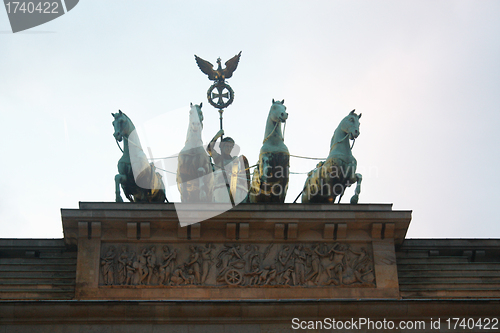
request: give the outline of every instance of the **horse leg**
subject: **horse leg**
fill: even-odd
[[[341,193],[339,197],[338,204],[340,204],[340,202],[345,192],[345,188],[342,193]],[[352,202],[352,199],[351,200]]]
[[[252,178],[251,186],[249,190],[247,198],[248,198],[248,202],[252,203],[256,203],[257,201],[256,197],[260,194],[261,190],[259,166],[257,164],[257,166],[254,170]]]
[[[160,202],[162,203],[166,201],[166,203],[170,203],[169,202],[166,196],[165,189],[162,185],[157,191],[155,194],[155,195],[152,200],[154,202]],[[163,183],[162,184],[163,186]]]
[[[271,170],[270,172],[271,167],[269,163],[269,159],[267,156],[263,156],[262,159],[262,170],[260,170],[261,178],[261,184],[266,184],[268,181],[269,176],[270,178]]]
[[[357,204],[358,202],[359,196],[361,189],[362,175],[358,173],[355,174],[356,180],[356,186],[355,193],[351,199],[350,202],[352,204]]]
[[[126,180],[126,176],[121,174],[117,174],[115,177],[115,192],[116,196],[115,201],[118,202],[123,202],[123,200],[120,194],[120,184],[125,182]]]
[[[205,190],[205,186],[203,177],[205,174],[206,173],[204,168],[203,167],[199,167],[197,170],[198,179],[199,183],[199,201],[204,202],[207,200],[207,194]]]
[[[301,202],[304,203],[309,203],[311,198],[311,176],[308,176],[307,180],[306,178],[305,184],[301,193],[300,192],[293,203],[294,203],[299,199],[297,198],[301,197]]]
[[[272,174],[272,167],[269,162],[269,157],[265,156],[262,157],[262,161],[260,164],[262,165],[262,169],[259,169],[260,175],[260,194],[261,192],[260,198],[262,198],[257,201],[266,202],[273,201],[272,187],[271,187],[269,183],[269,179]],[[263,194],[266,198],[262,197]]]

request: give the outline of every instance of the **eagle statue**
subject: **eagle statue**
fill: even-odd
[[[241,54],[241,50],[237,55],[225,62],[225,66],[224,70],[221,65],[221,59],[219,58],[217,59],[218,67],[215,71],[213,65],[209,62],[195,55],[195,59],[200,70],[207,75],[210,80],[220,82],[224,82],[224,79],[231,78],[233,73],[236,69],[238,65]]]

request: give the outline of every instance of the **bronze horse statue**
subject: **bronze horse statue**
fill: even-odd
[[[263,202],[272,202],[283,203],[285,198],[288,187],[289,175],[289,161],[290,155],[287,147],[284,143],[284,140],[281,128],[281,124],[287,120],[288,114],[284,105],[284,100],[280,101],[276,101],[273,99],[271,108],[267,119],[264,138],[262,147],[260,151],[259,162],[254,172],[251,187],[248,196],[248,201],[252,203]]]
[[[302,194],[302,203],[334,203],[338,195],[339,197],[339,204],[346,188],[356,183],[355,195],[350,199],[351,204],[357,204],[361,188],[362,175],[356,172],[357,162],[352,153],[352,148],[350,145],[350,139],[354,142],[360,133],[359,129],[361,114],[357,115],[353,109],[340,123],[335,131],[331,141],[330,152],[325,162],[319,162],[315,169],[309,172],[304,187]]]
[[[114,120],[112,123],[114,128],[114,137],[117,143],[123,140],[124,144],[123,153],[118,163],[118,173],[115,177],[115,184],[116,202],[123,202],[120,192],[120,184],[127,199],[132,202],[164,202],[166,199],[164,183],[160,174],[155,171],[155,167],[153,163],[149,163],[145,154],[142,149],[138,135],[134,125],[128,116],[119,109],[119,113],[112,113]]]
[[[198,105],[191,104],[191,108],[189,114],[189,123],[186,142],[178,157],[177,177],[176,178],[179,191],[181,195],[181,202],[197,203],[202,202],[208,203],[212,202],[213,184],[213,170],[208,155],[203,146],[201,134],[203,127],[203,114],[201,110],[202,104]]]

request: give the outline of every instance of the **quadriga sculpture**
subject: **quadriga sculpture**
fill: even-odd
[[[330,147],[330,152],[325,162],[320,162],[315,169],[309,172],[304,187],[302,195],[302,203],[334,203],[337,196],[340,196],[339,203],[346,188],[356,183],[355,193],[351,199],[351,204],[357,204],[361,187],[362,175],[356,172],[357,162],[352,153],[350,144],[350,140],[354,140],[358,137],[360,133],[359,129],[361,114],[357,115],[353,109],[340,123],[334,133]]]
[[[203,114],[201,110],[202,104],[198,105],[191,104],[191,108],[189,112],[189,123],[186,142],[184,147],[179,154],[178,159],[177,178],[177,183],[181,196],[181,202],[190,202],[194,203],[203,202],[212,202],[213,182],[213,174],[208,155],[204,149],[201,134],[203,127]]]
[[[260,152],[258,165],[254,171],[251,187],[249,193],[249,202],[253,203],[262,202],[276,202],[283,203],[287,192],[289,176],[289,161],[290,155],[287,147],[284,143],[284,140],[281,128],[281,123],[284,123],[288,117],[284,104],[284,100],[275,102],[273,98],[272,106],[267,119],[263,144]]]
[[[118,163],[118,169],[119,173],[115,177],[115,184],[116,202],[123,202],[120,193],[120,184],[127,199],[133,202],[163,202],[166,200],[165,189],[161,175],[156,172],[153,163],[149,163],[145,154],[142,149],[138,135],[134,125],[128,116],[119,109],[119,113],[112,113],[113,117],[114,136],[117,142],[124,141],[123,154]]]

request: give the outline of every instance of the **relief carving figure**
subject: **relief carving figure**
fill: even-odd
[[[349,251],[353,254],[357,256],[357,257],[352,260],[352,267],[355,268],[359,265],[361,265],[365,263],[369,260],[368,254],[365,248],[361,248],[361,250],[360,252],[356,252],[349,248]]]
[[[304,250],[304,248],[302,244],[298,245],[293,251],[293,257],[294,261],[295,273],[294,285],[302,285],[306,282],[305,275],[306,254]]]
[[[331,264],[327,268],[326,266],[326,271],[330,280],[329,283],[332,283],[336,285],[343,285],[343,273],[347,265],[346,260],[346,254],[344,245],[336,243],[329,251]],[[333,277],[332,274],[332,269],[333,271]],[[337,246],[339,248],[336,250]]]
[[[275,264],[270,266],[266,266],[261,272],[258,282],[259,285],[269,285],[271,281],[275,281],[275,280],[277,273]]]
[[[128,261],[128,251],[126,246],[122,246],[121,248],[122,252],[120,254],[118,258],[118,269],[117,271],[118,279],[117,283],[121,285],[124,284],[127,279],[127,272],[126,268]]]
[[[278,261],[281,265],[282,271],[283,271],[286,269],[288,260],[290,259],[290,254],[292,254],[288,252],[289,250],[289,246],[285,245],[284,245],[282,249],[279,251],[278,256]]]
[[[261,271],[259,266],[255,264],[254,264],[251,269],[251,271],[244,274],[246,277],[250,278],[246,285],[251,286],[255,285],[257,284],[259,280],[259,276],[261,275],[262,271]]]
[[[369,284],[374,282],[375,281],[375,277],[373,269],[373,266],[369,263],[364,264],[366,265],[360,266],[358,265],[355,271],[355,274],[358,280],[362,283],[367,283]]]
[[[135,273],[132,278],[132,284],[134,285],[138,285],[141,277],[140,266],[141,266],[140,261],[139,255],[135,256],[135,253],[131,257],[130,259],[133,263],[133,268],[135,269]]]
[[[106,254],[102,259],[101,257],[101,265],[102,273],[105,285],[113,285],[114,283],[114,266],[115,250],[114,246],[110,246]]]
[[[363,283],[362,276],[360,272],[356,270],[357,266],[356,262],[357,262],[359,257],[353,259],[348,255],[345,256],[346,261],[346,265],[342,280],[344,285],[349,285],[358,282]],[[355,255],[361,256],[361,253],[357,253],[349,249],[350,252]]]
[[[142,252],[141,253],[138,257],[138,261],[139,267],[138,265],[139,279],[139,284],[143,284],[143,282],[147,277],[149,272],[148,267],[148,252],[147,248],[143,248]]]
[[[185,264],[185,267],[190,271],[191,271],[194,276],[194,280],[196,284],[199,284],[201,280],[200,269],[200,262],[199,264],[200,255],[197,249],[194,245],[189,246],[191,253],[189,258],[189,262]]]
[[[289,266],[281,273],[281,284],[286,285],[288,285],[291,281],[293,284],[294,276],[295,276],[294,269],[293,267]]]
[[[358,281],[358,280],[355,274],[355,272],[352,266],[352,260],[347,255],[345,256],[346,262],[346,266],[345,266],[343,275],[342,282],[345,285],[349,285],[354,283]],[[359,282],[363,282],[361,281],[359,281]]]
[[[186,284],[192,285],[196,283],[195,278],[195,277],[193,269],[189,269],[187,270],[186,279]]]
[[[169,279],[174,269],[176,261],[177,255],[177,249],[174,249],[171,253],[168,246],[164,244],[163,249],[163,263],[160,265],[159,270],[159,283],[160,285],[165,284],[165,285],[169,284]]]
[[[311,257],[311,270],[307,276],[305,281],[311,281],[315,284],[317,285],[321,274],[322,272],[321,270],[323,267],[321,263],[321,258],[325,257],[328,255],[326,254],[321,253],[320,248],[320,244],[317,244],[313,246],[312,250],[307,251],[310,253]]]
[[[133,265],[133,264],[132,260],[129,260],[126,265],[126,271],[127,277],[126,275],[125,285],[131,285],[133,277],[136,271],[136,269]]]
[[[252,247],[251,245],[251,252],[250,252],[248,257],[249,263],[252,268],[261,266],[261,260],[260,255],[259,248],[257,245],[253,245]]]
[[[350,251],[354,254],[359,256],[354,260],[352,265],[353,269],[353,273],[357,281],[361,283],[369,283],[373,282],[375,278],[372,265],[371,264],[371,260],[367,251],[363,246],[360,253],[357,253],[351,250]]]
[[[149,274],[148,275],[147,284],[150,285],[151,283],[152,276],[153,276],[156,269],[157,256],[156,255],[156,247],[152,246],[148,252],[147,257],[147,266]]]
[[[212,252],[215,247],[213,244],[206,244],[205,248],[200,248],[200,253],[202,261],[202,272],[201,283],[203,284],[205,283],[209,273],[211,267],[213,263],[213,259]]]
[[[253,247],[254,246],[250,244],[246,244],[248,245],[245,245],[245,251],[242,255],[242,257],[246,264],[245,266],[245,270],[249,273],[252,269],[250,262],[249,256],[251,255]]]
[[[178,265],[172,274],[171,281],[173,285],[178,285],[185,284],[188,280],[189,279],[185,276],[184,275],[181,265]]]

